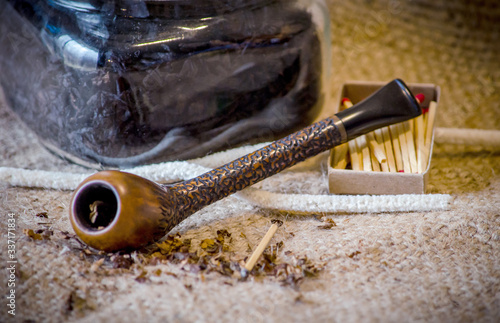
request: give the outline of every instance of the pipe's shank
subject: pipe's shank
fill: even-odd
[[[274,142],[269,145],[229,163],[190,180],[168,187],[177,193],[177,197],[183,214],[189,215],[210,204],[260,181],[298,163],[329,149],[346,141],[346,135],[341,121],[335,116],[313,124],[296,133]]]

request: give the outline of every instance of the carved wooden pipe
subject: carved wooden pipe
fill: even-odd
[[[174,185],[160,185],[138,176],[118,171],[103,171],[90,176],[79,185],[74,194],[70,209],[70,221],[77,235],[91,247],[107,251],[138,248],[159,239],[188,216],[208,205],[250,185],[254,184],[295,164],[363,134],[376,129],[413,118],[421,114],[420,106],[405,84],[397,79],[386,85],[367,99],[351,108],[340,112],[330,118],[325,119],[225,165],[194,178]]]

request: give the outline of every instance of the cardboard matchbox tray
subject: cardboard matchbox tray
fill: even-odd
[[[399,194],[425,194],[428,180],[434,137],[434,129],[433,129],[428,161],[425,171],[417,174],[413,173],[384,172],[366,171],[355,171],[351,169],[334,169],[332,166],[332,152],[330,155],[328,164],[329,180],[329,189],[331,194],[365,194],[376,195]],[[335,101],[335,113],[339,111],[342,104],[342,98],[347,97],[355,104],[364,99],[381,87],[387,83],[359,82],[349,82],[344,84]],[[407,84],[414,95],[422,92],[425,96],[425,100],[422,104],[423,107],[427,107],[430,101],[435,101],[439,105],[440,87],[433,84]]]

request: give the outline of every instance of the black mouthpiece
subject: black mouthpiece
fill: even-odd
[[[347,135],[347,141],[374,130],[382,127],[401,122],[414,118],[422,114],[422,111],[419,104],[409,89],[403,81],[399,79],[395,79],[361,102],[350,108],[342,111],[336,114],[342,122],[345,128]]]

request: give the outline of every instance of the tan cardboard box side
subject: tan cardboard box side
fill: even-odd
[[[421,194],[425,193],[429,175],[433,144],[431,144],[428,163],[425,172],[418,174],[379,172],[345,170],[335,169],[331,168],[331,157],[329,161],[329,189],[331,194],[369,194],[373,195],[396,194]],[[387,83],[359,82],[349,82],[344,84],[335,102],[336,104],[334,113],[339,112],[342,98],[347,97],[354,103],[359,102]],[[423,93],[426,96],[422,106],[428,106],[430,101],[435,101],[439,104],[440,90],[439,86],[432,84],[407,84],[413,94]],[[433,130],[431,143],[434,141],[434,130]]]

